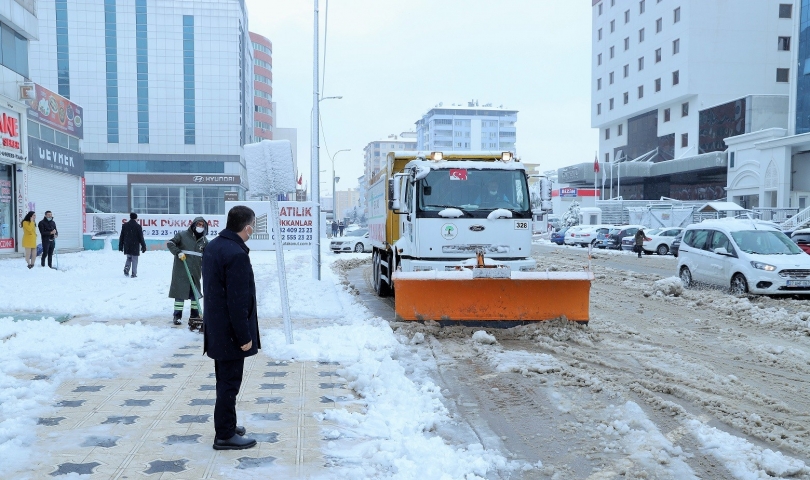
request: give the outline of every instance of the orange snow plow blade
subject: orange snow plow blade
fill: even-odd
[[[591,282],[594,278],[592,272],[514,272],[507,278],[474,278],[472,270],[441,272],[395,272],[393,276],[395,291],[395,312],[398,320],[413,321],[434,321],[444,324],[499,326],[505,327],[563,317],[583,324],[589,322],[589,297]]]

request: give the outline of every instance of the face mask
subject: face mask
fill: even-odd
[[[202,233],[204,232],[204,228],[202,227],[196,227],[195,229],[197,233]]]
[[[50,221],[51,219],[52,221],[53,217],[49,217],[51,216],[45,218]]]
[[[250,239],[250,238],[254,232],[254,227],[252,225],[248,225],[248,228],[249,226],[251,230],[249,234],[248,235],[248,239]]]

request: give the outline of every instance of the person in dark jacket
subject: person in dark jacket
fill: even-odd
[[[124,271],[124,276],[130,276],[130,266],[132,271],[131,278],[136,278],[139,255],[146,252],[146,244],[144,239],[142,226],[136,220],[138,215],[134,212],[130,212],[130,221],[123,225],[119,238],[119,251],[123,252],[126,256]]]
[[[642,258],[643,248],[643,242],[650,239],[646,237],[646,235],[643,230],[644,229],[639,228],[636,233],[634,237],[634,250],[638,253],[638,258]]]
[[[42,247],[41,266],[44,267],[47,259],[48,267],[53,268],[52,263],[52,258],[55,247],[55,240],[58,236],[58,231],[51,211],[45,211],[45,217],[39,222],[38,227],[42,241]]]
[[[338,226],[337,222],[333,220],[333,221],[331,224],[332,237],[337,237],[338,233]]]
[[[167,244],[169,251],[175,256],[172,273],[172,279],[168,296],[174,299],[174,306],[173,321],[174,325],[180,325],[185,299],[191,300],[191,309],[189,321],[189,326],[192,327],[195,321],[199,321],[199,309],[188,276],[184,262],[188,268],[196,288],[202,294],[200,281],[202,273],[202,264],[203,252],[208,242],[206,236],[208,232],[208,225],[204,218],[200,216],[195,218],[186,230],[178,232]]]
[[[256,441],[243,436],[247,430],[237,425],[236,401],[241,385],[245,358],[256,354],[260,346],[255,281],[248,248],[245,243],[253,232],[255,224],[255,212],[246,206],[235,206],[228,212],[226,228],[208,245],[203,261],[204,279],[204,351],[214,362],[216,381],[216,400],[214,412],[215,436],[213,448],[217,450],[230,450],[250,448],[256,445]]]
[[[338,225],[339,231],[339,235],[342,237],[344,234],[344,230],[345,226],[344,222],[340,221]]]

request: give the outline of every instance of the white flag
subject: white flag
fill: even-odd
[[[604,190],[604,186],[606,181],[606,168],[602,168],[602,187]]]

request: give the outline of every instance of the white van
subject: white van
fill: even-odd
[[[751,220],[722,219],[705,221],[686,227],[678,255],[678,273],[685,287],[698,283],[727,287],[735,294],[750,293],[776,295],[810,294],[810,256],[806,254],[780,230]]]

